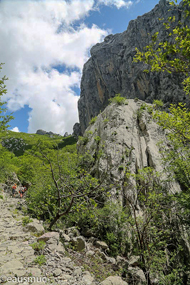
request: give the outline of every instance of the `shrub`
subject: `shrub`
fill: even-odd
[[[97,136],[93,139],[98,143],[99,143],[101,139],[99,136]]]
[[[79,143],[80,141],[82,145],[86,145],[88,143],[89,139],[88,137],[84,136],[85,137],[79,136]]]
[[[161,100],[154,100],[153,103],[155,109],[161,109],[159,108],[163,107],[164,104],[163,103]]]
[[[96,116],[94,117],[93,117],[89,123],[91,125],[95,123],[97,119],[97,116]]]
[[[40,241],[32,244],[29,245],[36,251],[40,251],[44,249],[46,244],[44,241]]]
[[[115,103],[119,105],[122,105],[126,103],[126,98],[125,97],[121,97],[121,96],[120,92],[119,94],[116,94],[116,96],[112,98],[109,99],[110,104],[111,103]]]
[[[35,263],[40,265],[40,266],[46,263],[46,259],[44,255],[39,255],[39,257],[38,255],[34,261]]]
[[[27,217],[23,217],[22,220],[22,225],[25,226],[29,223],[33,221],[34,220],[30,219],[30,217],[26,216]]]

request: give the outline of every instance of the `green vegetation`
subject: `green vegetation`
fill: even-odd
[[[7,103],[2,101],[2,96],[7,93],[6,84],[5,86],[5,81],[9,79],[5,76],[4,77],[0,79],[0,132],[4,131],[10,126],[6,124],[10,123],[8,122],[13,119],[13,117],[12,115],[8,115],[6,114],[7,108],[6,109],[5,104]],[[3,65],[1,62],[0,67],[0,72],[2,69],[2,65]]]
[[[111,103],[115,103],[119,105],[128,104],[125,97],[121,97],[121,94],[119,93],[115,95],[115,97],[109,99],[110,104]]]
[[[134,207],[134,221],[136,236],[136,240],[138,247],[138,254],[140,253],[142,263],[141,267],[146,274],[147,284],[152,284],[150,278],[149,274],[155,271],[159,280],[159,284],[188,284],[189,258],[181,231],[189,231],[190,205],[190,122],[190,111],[185,106],[185,104],[171,105],[168,113],[161,110],[163,103],[157,100],[154,103],[154,110],[149,110],[153,117],[161,127],[167,131],[169,149],[163,148],[163,144],[161,143],[162,156],[165,167],[169,174],[164,181],[157,183],[158,179],[158,173],[154,179],[155,174],[151,169],[138,173],[137,181],[143,181],[137,187],[139,195],[138,200],[143,202],[144,214],[140,221],[137,217]],[[185,78],[183,82],[185,94],[190,94],[190,76],[189,78],[190,54],[189,50],[190,42],[190,29],[184,25],[182,20],[175,23],[175,18],[168,18],[168,22],[164,24],[170,38],[167,42],[158,42],[158,32],[153,36],[151,44],[145,48],[145,51],[141,52],[138,49],[134,60],[135,62],[142,61],[148,64],[150,68],[145,72],[154,71],[158,72],[163,71],[179,73],[183,74]],[[174,179],[178,181],[182,189],[180,193],[168,193],[167,186],[163,183],[174,181]],[[190,5],[190,0],[183,0],[182,4],[185,8],[182,19],[184,19],[190,15],[189,9]],[[179,9],[178,5],[173,2],[169,3]],[[151,180],[147,181],[150,176]],[[170,176],[173,172],[173,177]]]
[[[102,139],[98,136],[97,136],[93,139],[97,142],[95,143],[99,143],[101,140]]]
[[[23,227],[27,225],[29,223],[33,221],[34,220],[30,219],[31,218],[27,216],[22,218],[22,223]]]
[[[89,123],[91,125],[95,123],[97,119],[97,116],[96,116],[94,117],[93,117]]]
[[[189,258],[185,250],[181,245],[183,244],[183,239],[179,230],[178,229],[176,204],[173,200],[173,196],[167,191],[167,180],[163,181],[159,173],[155,172],[155,170],[151,168],[147,168],[139,170],[138,174],[132,175],[137,181],[136,191],[138,196],[136,200],[143,211],[141,216],[138,215],[138,208],[132,197],[125,197],[132,210],[132,214],[128,218],[128,222],[131,226],[131,232],[133,232],[132,250],[134,255],[139,255],[141,267],[147,279],[147,284],[151,284],[150,275],[159,277],[160,283],[158,284],[182,284],[182,276],[186,268],[183,265],[183,258]]]
[[[40,266],[41,266],[46,263],[46,257],[44,255],[40,255],[36,257],[34,261],[34,262]]]
[[[187,94],[190,92],[190,78],[189,74],[190,58],[190,53],[189,49],[190,43],[190,28],[186,25],[184,25],[183,20],[190,15],[189,9],[190,5],[190,0],[182,0],[183,10],[182,21],[178,21],[177,24],[175,17],[170,17],[164,25],[169,37],[168,41],[158,42],[158,32],[153,35],[152,39],[152,43],[148,46],[146,46],[145,50],[142,52],[136,49],[137,53],[134,59],[135,62],[142,61],[148,64],[151,68],[145,71],[147,72],[151,71],[155,71],[159,72],[162,71],[166,71],[170,73],[182,73],[185,75],[185,79],[183,80],[184,90]],[[178,1],[170,1],[170,4],[177,9],[181,9],[176,3]],[[175,22],[175,29],[173,27]]]
[[[109,122],[109,118],[108,120],[107,118],[103,120],[104,123],[108,123]]]
[[[82,234],[87,233],[107,243],[110,250],[108,255],[115,256],[120,255],[126,257],[133,255],[139,256],[139,266],[143,271],[146,278],[146,284],[153,285],[152,280],[157,280],[160,285],[177,285],[188,284],[188,272],[190,272],[190,259],[183,233],[189,232],[190,220],[190,113],[184,104],[171,105],[168,113],[162,110],[163,103],[155,99],[153,108],[143,103],[139,109],[137,115],[139,119],[146,109],[152,117],[167,133],[169,148],[165,149],[163,145],[161,154],[165,165],[165,175],[163,181],[162,174],[149,167],[136,170],[136,174],[132,175],[129,170],[130,160],[117,168],[124,174],[123,181],[116,181],[114,185],[103,185],[105,178],[97,179],[90,171],[100,159],[103,152],[100,142],[100,136],[94,136],[97,148],[93,158],[89,152],[81,156],[77,154],[76,143],[73,137],[63,138],[59,136],[52,138],[44,136],[15,133],[4,130],[8,119],[5,119],[0,130],[0,182],[4,182],[15,172],[22,183],[29,185],[26,198],[28,210],[32,217],[36,217],[44,220],[48,229],[52,230],[55,225],[61,228],[65,227],[76,226]],[[175,40],[174,44],[168,43],[162,43],[156,48],[157,35],[153,38],[153,42],[144,53],[137,51],[136,61],[144,61],[151,65],[150,71],[179,71],[185,74],[184,89],[187,94],[190,90],[189,79],[189,29],[179,22],[179,27],[175,28],[171,34]],[[108,265],[103,271],[99,257],[91,257],[90,263],[83,267],[88,270],[92,269],[98,279],[102,281],[110,270]],[[34,262],[41,265],[46,262],[43,251],[45,245],[42,241],[31,245],[39,255]],[[174,181],[174,179],[178,181],[183,191],[177,193],[169,192],[168,184]],[[109,191],[113,186],[116,197],[123,195],[123,206],[116,202],[111,202]],[[126,99],[117,94],[109,101],[120,105],[126,103]],[[79,138],[79,144],[86,145],[92,132],[88,131],[85,136]],[[126,148],[122,158],[122,163],[131,156],[132,148]],[[29,217],[24,217],[23,226],[31,221]],[[94,124],[97,117],[91,119],[90,124]],[[118,132],[114,131],[111,135],[116,136]],[[125,192],[129,185],[131,191]],[[182,2],[189,5],[189,1]],[[170,30],[170,26],[165,27]]]
[[[31,244],[30,245],[34,250],[40,252],[38,251],[42,251],[45,247],[46,243],[44,241],[41,241]]]
[[[154,100],[153,103],[155,109],[161,109],[159,108],[163,107],[164,104],[163,103],[161,100]]]

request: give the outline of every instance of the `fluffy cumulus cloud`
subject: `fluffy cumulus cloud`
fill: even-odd
[[[83,65],[88,59],[90,47],[98,42],[102,41],[108,32],[94,25],[88,27],[80,20],[87,16],[89,12],[97,7],[97,3],[107,5],[114,5],[118,8],[124,7],[129,7],[131,1],[117,0],[96,1],[92,0],[75,0],[69,1],[63,0],[45,1],[27,0],[16,0],[12,1],[4,0],[0,0],[0,36],[1,40],[0,51],[0,62],[4,62],[3,73],[10,77],[7,86],[8,92],[5,99],[8,101],[8,108],[12,111],[16,111],[27,105],[33,110],[29,114],[29,123],[28,132],[34,132],[38,129],[50,130],[62,134],[66,131],[71,132],[73,124],[78,121],[77,105],[78,97],[73,90],[80,87],[81,72]],[[62,71],[60,72],[53,67],[61,65]],[[77,25],[74,25],[77,20]]]
[[[16,132],[20,132],[18,127],[13,127],[15,128],[11,129],[11,131]]]
[[[117,7],[119,9],[123,7],[129,8],[133,3],[133,2],[129,0],[130,1],[118,0],[99,0],[99,3],[106,5],[112,6],[112,5]]]

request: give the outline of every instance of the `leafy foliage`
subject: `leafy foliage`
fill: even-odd
[[[121,94],[119,93],[115,95],[115,97],[109,99],[110,104],[111,103],[115,103],[119,105],[127,104],[126,98],[125,97],[121,97]]]
[[[36,177],[37,181],[33,185],[28,192],[27,200],[29,209],[39,217],[50,221],[49,229],[61,218],[67,215],[71,212],[76,212],[83,211],[90,205],[95,203],[94,199],[100,195],[100,191],[102,191],[101,185],[96,178],[94,178],[84,169],[77,164],[78,156],[74,153],[54,151],[53,147],[41,141],[38,144],[32,151],[32,155],[40,160],[44,165],[40,167],[44,175],[39,180],[39,176],[36,172]]]
[[[95,123],[97,119],[97,116],[96,116],[94,117],[93,117],[89,123],[91,125]]]
[[[159,284],[183,284],[183,275],[186,269],[183,265],[183,256],[189,257],[187,256],[184,248],[182,247],[183,243],[179,229],[176,204],[173,199],[173,196],[168,192],[166,180],[162,180],[161,175],[153,169],[148,167],[139,171],[137,174],[133,175],[137,182],[137,186],[136,190],[137,194],[136,204],[131,197],[126,197],[129,204],[132,210],[132,215],[128,219],[128,223],[132,226],[131,232],[133,232],[133,251],[135,255],[140,255],[140,265],[145,275],[148,284],[152,284],[150,278],[159,278]],[[142,211],[140,216],[138,212],[140,207],[141,211]]]
[[[2,101],[2,96],[7,93],[6,84],[5,86],[5,81],[9,79],[5,76],[4,77],[0,79],[0,132],[4,131],[10,126],[8,125],[7,125],[12,118],[13,120],[13,116],[11,115],[6,115],[7,108],[3,106],[7,103]],[[0,67],[0,72],[2,69],[2,65],[3,65],[1,62]]]
[[[168,146],[164,148],[161,142],[161,146],[164,164],[169,174],[168,180],[176,179],[180,184],[183,191],[178,193],[159,191],[161,183],[154,189],[150,187],[140,195],[139,200],[143,199],[143,203],[151,214],[151,218],[147,221],[148,214],[145,220],[140,221],[136,217],[135,228],[138,244],[141,254],[141,258],[144,268],[144,272],[159,271],[159,284],[187,284],[187,272],[189,269],[189,256],[183,237],[176,233],[188,230],[190,213],[190,148],[190,113],[184,104],[180,103],[176,106],[170,105],[170,113],[159,110],[163,105],[158,102],[154,102],[154,108],[158,110],[153,112],[153,117],[162,128],[167,131]],[[177,23],[174,17],[168,19],[168,22],[164,24],[170,38],[167,42],[158,42],[158,32],[153,36],[151,44],[145,48],[145,52],[140,52],[137,48],[137,53],[134,62],[143,61],[151,67],[145,72],[154,71],[166,71],[170,73],[182,73],[185,77],[183,83],[186,94],[190,94],[190,79],[189,75],[190,57],[190,31],[189,27],[185,25],[184,19],[190,15],[190,0],[182,0],[183,11],[182,20]],[[179,9],[177,1],[172,1],[169,3]],[[142,231],[141,224],[146,225],[146,229],[143,233],[144,237],[142,235]],[[151,242],[155,240],[154,233],[158,238],[156,245]],[[146,275],[148,284],[151,284],[150,277]],[[144,173],[140,180],[144,179],[147,175]],[[153,253],[156,248],[157,254]],[[172,227],[176,228],[174,233]],[[160,218],[162,216],[162,225]],[[147,232],[150,228],[151,232]],[[164,247],[166,251],[164,255]],[[173,172],[173,177],[170,176]],[[142,213],[146,213],[147,210]]]

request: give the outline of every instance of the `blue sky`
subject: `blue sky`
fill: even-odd
[[[13,130],[24,132],[35,133],[37,129],[42,129],[62,134],[66,132],[72,133],[72,127],[78,120],[77,102],[80,94],[80,82],[84,63],[88,60],[90,48],[98,42],[103,41],[104,37],[111,33],[115,34],[125,31],[130,20],[135,19],[139,16],[151,10],[160,1],[156,0],[74,0],[67,1],[63,0],[24,0],[0,0],[0,21],[4,23],[0,27],[1,44],[0,49],[0,61],[5,63],[3,68],[2,75],[6,74],[9,78],[7,85],[8,92],[5,99],[8,103],[9,112],[13,111],[15,119],[10,123]]]

